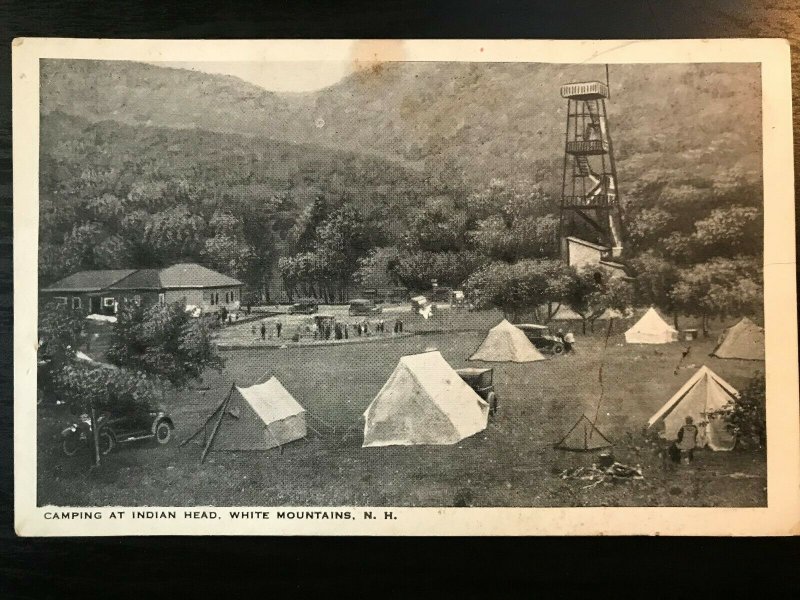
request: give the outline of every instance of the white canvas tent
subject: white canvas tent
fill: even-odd
[[[699,431],[697,443],[699,447],[707,446],[714,450],[731,450],[735,443],[735,437],[727,430],[725,419],[719,415],[711,417],[708,413],[721,409],[739,397],[738,391],[707,367],[703,366],[648,420],[648,429],[664,426],[660,435],[666,440],[676,440],[679,429],[684,425],[686,416],[691,416]]]
[[[305,410],[274,376],[267,381],[247,388],[232,386],[228,395],[190,440],[203,432],[204,447],[202,460],[209,451],[241,451],[266,450],[284,445],[296,440],[306,437],[307,431]]]
[[[652,306],[632,327],[625,332],[626,343],[635,344],[663,344],[677,341],[678,337],[678,331],[663,320]]]
[[[481,345],[469,359],[490,362],[532,362],[546,359],[536,348],[522,331],[504,319],[497,325],[490,330]]]
[[[435,445],[453,444],[487,428],[489,406],[456,372],[437,351],[402,357],[392,374],[364,413],[365,423],[363,447],[430,444]]]
[[[765,360],[765,344],[764,329],[745,317],[740,320],[737,324],[725,330],[712,354],[715,357],[726,359]]]

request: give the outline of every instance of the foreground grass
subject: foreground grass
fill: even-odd
[[[455,368],[467,365],[466,359],[484,338],[480,330],[437,333],[435,329],[470,329],[481,319],[486,330],[500,318],[495,313],[469,314],[470,328],[453,321],[420,323],[429,334],[365,344],[296,348],[258,348],[226,352],[227,364],[223,374],[208,373],[202,385],[167,400],[176,423],[176,443],[162,449],[146,444],[115,450],[98,472],[89,472],[89,456],[68,458],[59,454],[58,433],[69,416],[57,408],[40,408],[39,435],[38,502],[42,505],[193,505],[554,506],[762,506],[766,504],[766,460],[762,453],[738,451],[727,453],[699,452],[694,465],[665,470],[654,448],[645,443],[641,432],[648,418],[691,376],[697,366],[706,364],[739,389],[764,364],[709,358],[714,340],[699,340],[679,366],[685,343],[651,347],[625,345],[620,322],[606,347],[604,335],[579,336],[576,354],[533,364],[495,364],[495,383],[500,399],[500,413],[485,431],[452,446],[393,447],[361,449],[362,414],[402,356],[436,347]],[[308,423],[322,434],[286,446],[283,452],[211,453],[204,464],[199,463],[201,447],[192,443],[180,448],[178,443],[192,434],[220,402],[234,380],[240,387],[259,382],[274,374],[312,415]],[[600,392],[597,373],[602,361],[604,386],[596,425],[615,443],[613,451],[619,461],[643,466],[645,480],[586,487],[591,482],[562,480],[557,474],[564,468],[592,464],[596,455],[558,451],[552,447],[583,412],[593,418]]]

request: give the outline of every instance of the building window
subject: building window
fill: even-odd
[[[103,300],[103,305],[106,307],[113,307],[115,303],[115,299],[112,297],[104,297]]]
[[[166,303],[165,294],[166,293],[159,293],[158,298],[159,304],[163,304],[162,305]]]
[[[217,291],[215,294],[215,304],[219,304],[219,294]]]
[[[225,294],[225,302],[227,305],[230,301],[229,300],[229,294],[227,291]]]
[[[67,306],[68,302],[68,301],[67,297],[55,297],[54,299],[56,303],[60,305]]]
[[[80,309],[81,307],[81,298],[79,297],[73,297],[72,300],[72,308],[75,309]]]

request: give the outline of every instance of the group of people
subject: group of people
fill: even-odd
[[[348,340],[351,336],[363,337],[386,333],[386,322],[382,318],[375,322],[365,319],[354,324],[332,320],[316,321],[311,325],[298,325],[297,338],[307,335],[316,340]],[[257,339],[260,333],[261,340],[276,338],[281,339],[283,327],[283,323],[279,320],[270,323],[266,319],[261,321],[259,328],[255,322],[251,326],[252,336]],[[393,332],[397,334],[403,332],[403,323],[401,319],[396,319],[393,325]]]

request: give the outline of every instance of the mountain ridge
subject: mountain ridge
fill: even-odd
[[[514,63],[392,63],[379,69],[356,72],[319,91],[293,94],[269,91],[230,75],[214,75],[195,71],[127,62],[46,60],[42,62],[42,114],[57,110],[93,121],[110,119],[133,125],[150,125],[244,134],[381,156],[472,186],[486,185],[493,178],[540,183],[557,194],[563,147],[564,101],[558,93],[561,82],[598,78],[598,65],[565,65]],[[760,79],[755,65],[617,65],[611,68],[611,99],[607,108],[616,149],[622,190],[657,165],[686,177],[718,171],[719,165],[758,178],[760,169]]]

